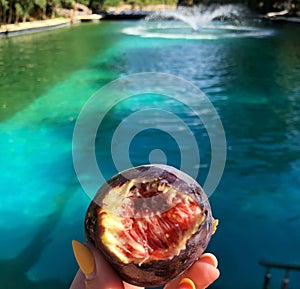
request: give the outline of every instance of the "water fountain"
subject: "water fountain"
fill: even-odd
[[[187,24],[195,31],[197,31],[209,23],[216,19],[223,20],[238,21],[245,13],[245,9],[241,6],[229,4],[227,5],[215,5],[207,6],[201,5],[190,7],[179,6],[176,10],[159,12],[149,16],[147,19],[148,21],[170,19],[178,20],[182,21]]]
[[[245,37],[261,37],[270,35],[271,31],[269,30],[259,28],[252,25],[246,24],[246,20],[249,13],[246,8],[240,5],[226,4],[228,5],[214,5],[206,6],[202,5],[190,7],[178,7],[177,9],[157,12],[149,16],[137,26],[133,28],[125,28],[124,33],[143,37],[180,39],[206,39],[210,40],[222,38]]]

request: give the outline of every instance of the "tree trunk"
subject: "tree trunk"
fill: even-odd
[[[20,14],[16,13],[15,18],[15,22],[13,23],[17,24],[19,20],[19,15]]]
[[[46,5],[43,9],[42,18],[44,20],[46,20]]]
[[[8,19],[8,23],[12,23],[13,9],[12,5],[12,1],[10,1],[9,12]]]
[[[22,17],[22,21],[23,23],[26,22],[26,15],[25,15]]]
[[[7,24],[6,21],[6,11],[4,7],[3,8],[3,22],[1,23],[6,24]]]
[[[56,5],[55,7],[55,4],[52,8],[51,17],[51,19],[55,18]]]

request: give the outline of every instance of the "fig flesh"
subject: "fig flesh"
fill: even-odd
[[[205,250],[216,227],[217,222],[212,216],[210,205],[207,196],[199,184],[185,173],[167,165],[145,165],[124,171],[113,177],[100,188],[87,211],[85,221],[85,231],[87,240],[100,250],[108,261],[118,273],[124,281],[142,287],[153,287],[163,285],[181,274],[193,264]]]

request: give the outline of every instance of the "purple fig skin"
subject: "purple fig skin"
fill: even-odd
[[[104,256],[123,280],[134,285],[144,287],[155,287],[163,285],[185,272],[204,252],[215,229],[215,224],[208,198],[202,188],[196,181],[186,174],[173,167],[165,165],[143,165],[145,166],[136,167],[120,173],[112,178],[100,188],[90,205],[87,211],[85,221],[85,232],[87,241],[93,244]],[[101,238],[104,228],[99,223],[99,213],[102,208],[102,202],[104,197],[109,193],[112,188],[125,184],[129,180],[134,179],[153,180],[153,178],[158,178],[164,181],[171,187],[186,194],[194,199],[201,209],[205,217],[196,232],[188,240],[185,245],[185,248],[181,250],[179,254],[168,259],[160,260],[152,260],[139,264],[135,262],[125,263],[106,247]]]

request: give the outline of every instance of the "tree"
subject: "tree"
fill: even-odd
[[[31,0],[19,0],[19,4],[21,7],[21,9],[19,9],[19,17],[21,17],[23,22],[25,22],[27,17],[31,16],[30,15],[30,13],[34,6],[34,2]]]
[[[6,0],[0,0],[0,27],[2,23],[6,23],[6,14],[9,7],[8,5],[8,1]]]
[[[55,16],[56,8],[61,6],[61,0],[49,0],[47,1],[48,13],[51,18],[54,18]]]
[[[34,0],[34,4],[37,6],[40,11],[40,13],[38,14],[40,14],[42,19],[46,19],[46,15],[47,1],[45,0]]]
[[[23,9],[21,5],[19,4],[21,3],[15,3],[15,22],[16,24],[19,20],[19,18],[23,16]]]

